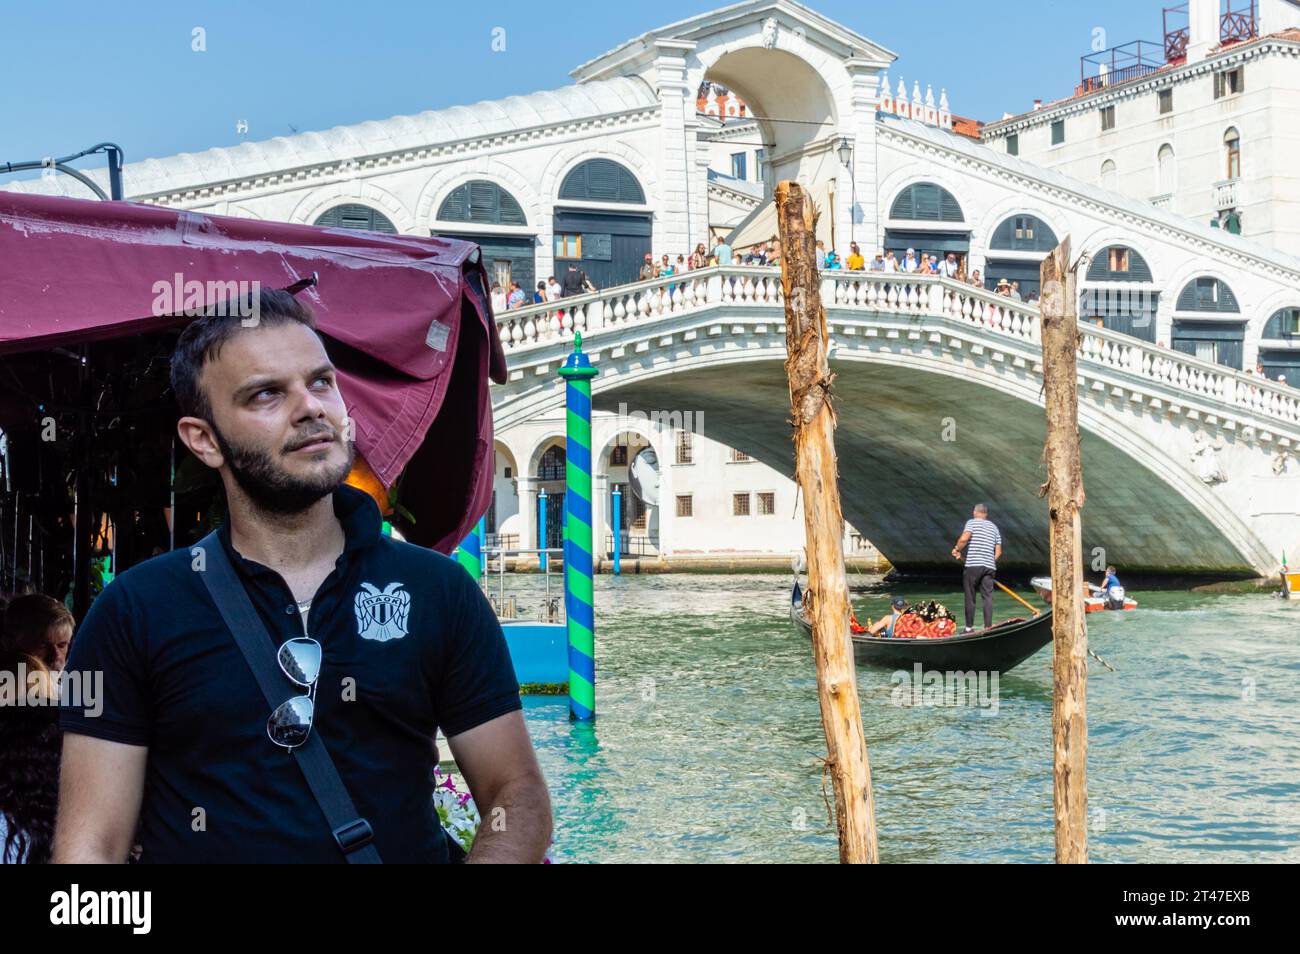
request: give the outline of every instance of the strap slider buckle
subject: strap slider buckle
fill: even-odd
[[[341,850],[347,854],[364,847],[373,841],[373,830],[367,820],[363,818],[358,818],[334,829],[332,833]]]

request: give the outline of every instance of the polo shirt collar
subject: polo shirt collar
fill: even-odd
[[[334,512],[342,526],[345,536],[345,544],[339,561],[375,545],[382,537],[382,519],[377,505],[371,495],[350,485],[342,484],[332,492]],[[268,568],[256,562],[245,558],[235,550],[232,543],[229,518],[218,529],[218,536],[235,566],[246,575],[261,571],[270,572]]]

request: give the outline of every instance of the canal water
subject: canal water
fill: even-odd
[[[825,752],[810,644],[794,634],[788,619],[789,578],[775,575],[597,577],[597,719],[591,724],[570,723],[564,700],[526,699],[527,720],[552,794],[555,819],[554,859],[563,862],[835,862],[837,846],[819,759]],[[1140,610],[1089,615],[1090,645],[1118,670],[1091,663],[1088,687],[1090,854],[1094,862],[1300,862],[1300,606],[1261,595],[1136,592]],[[913,692],[901,675],[858,666],[859,687],[872,771],[881,859],[890,862],[1048,862],[1053,859],[1051,646],[963,702],[955,693]],[[891,592],[876,577],[856,576],[850,581],[859,619],[881,615]],[[904,586],[895,590],[909,599],[938,598],[960,615],[960,592]],[[514,577],[511,588],[527,606],[543,581]],[[1020,614],[1007,596],[998,594],[997,618]]]

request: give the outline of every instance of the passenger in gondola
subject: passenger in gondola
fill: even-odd
[[[868,629],[867,635],[876,636],[892,637],[898,620],[906,612],[907,602],[901,597],[895,597],[891,602],[891,612],[874,623]]]

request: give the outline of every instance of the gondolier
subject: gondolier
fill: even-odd
[[[1002,554],[1002,541],[998,527],[988,519],[988,508],[983,502],[974,506],[972,519],[968,520],[951,553],[959,561],[962,557],[962,549],[966,548],[963,578],[965,621],[965,632],[973,632],[977,589],[982,596],[984,629],[992,627],[993,611],[992,603],[997,561]]]

